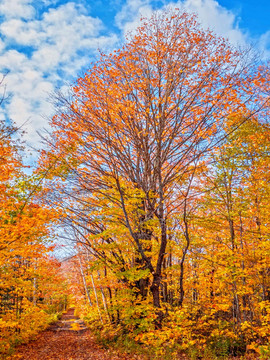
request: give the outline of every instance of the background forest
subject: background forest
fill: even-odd
[[[38,184],[35,179],[25,175],[21,157],[22,147],[17,140],[13,140],[19,130],[13,126],[7,126],[1,122],[0,127],[0,281],[0,359],[2,353],[9,353],[14,345],[30,339],[39,331],[44,329],[49,323],[57,318],[56,314],[65,308],[66,296],[63,278],[58,271],[60,264],[52,255],[52,232],[51,228],[55,222],[53,210],[42,207],[40,203],[32,195],[36,193]]]
[[[117,343],[134,351],[142,351],[152,359],[177,359],[182,357],[212,359],[246,355],[266,359],[270,358],[270,292],[269,243],[270,181],[269,68],[260,62],[251,49],[236,49],[225,40],[200,27],[194,15],[168,11],[155,13],[149,21],[143,19],[140,26],[122,48],[109,55],[101,54],[99,59],[71,89],[70,95],[55,94],[58,112],[50,122],[53,130],[46,140],[46,149],[41,152],[38,168],[30,179],[23,175],[18,146],[10,139],[14,128],[2,127],[0,148],[1,204],[0,229],[1,313],[2,347],[6,349],[15,338],[25,340],[32,333],[24,325],[27,318],[34,333],[65,307],[67,295],[79,314],[99,335],[104,344]],[[48,255],[51,229],[57,225],[62,224],[60,236],[74,240],[76,253],[60,265]]]

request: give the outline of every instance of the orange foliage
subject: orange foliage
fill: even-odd
[[[60,95],[58,100],[66,109],[52,119],[53,132],[49,151],[44,152],[40,160],[40,172],[47,177],[46,194],[52,206],[60,215],[65,228],[78,244],[78,257],[74,264],[80,282],[70,279],[79,305],[89,322],[119,325],[128,333],[134,332],[136,341],[149,342],[158,347],[157,356],[163,356],[166,346],[173,351],[213,352],[211,356],[244,352],[248,343],[258,351],[269,340],[266,334],[269,298],[269,183],[269,146],[269,126],[264,123],[269,115],[269,68],[255,63],[249,50],[236,50],[227,41],[200,27],[195,17],[185,13],[154,13],[150,20],[143,20],[141,25],[122,48],[109,55],[102,54],[96,64],[73,86],[73,97],[71,102]]]
[[[51,235],[50,227],[55,218],[53,211],[39,205],[37,201],[33,199],[35,185],[23,172],[23,166],[19,154],[20,148],[12,139],[12,133],[17,130],[12,127],[8,128],[1,122],[0,133],[0,279],[0,353],[8,353],[15,342],[26,341],[38,331],[46,326],[51,319],[53,313],[62,310],[59,306],[56,310],[52,307],[59,305],[65,298],[65,287],[61,284],[62,280],[57,270],[59,266],[55,260],[48,255],[53,249],[50,239]]]

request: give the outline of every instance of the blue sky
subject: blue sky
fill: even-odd
[[[65,91],[68,84],[72,82],[88,68],[98,55],[98,49],[108,52],[118,47],[124,41],[124,37],[127,31],[132,30],[138,25],[140,16],[150,16],[153,11],[168,6],[184,8],[188,11],[197,13],[199,20],[203,26],[210,27],[218,34],[229,38],[232,43],[244,45],[250,43],[261,51],[265,59],[270,59],[270,29],[269,18],[270,3],[265,0],[254,1],[250,0],[180,0],[176,1],[158,0],[72,0],[0,0],[0,73],[9,72],[5,80],[7,91],[10,96],[0,110],[1,119],[13,119],[19,126],[24,124],[24,128],[27,132],[25,139],[30,146],[39,147],[40,140],[36,131],[47,127],[48,121],[54,111],[52,104],[48,100],[48,96],[57,88]]]

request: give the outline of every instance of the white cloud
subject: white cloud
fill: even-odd
[[[17,69],[23,70],[27,64],[28,59],[27,58],[24,54],[19,52],[16,50],[8,50],[0,56],[0,69],[8,69],[11,71],[14,69],[19,70]]]
[[[1,15],[6,17],[7,18],[18,18],[29,19],[33,17],[35,13],[35,11],[32,5],[31,6],[32,0],[1,0],[0,7],[0,13]]]
[[[23,128],[27,130],[27,141],[32,144],[37,144],[38,140],[39,140],[36,131],[47,125],[44,121],[42,114],[49,114],[53,110],[51,105],[46,102],[49,93],[53,91],[54,87],[52,82],[44,80],[41,73],[28,67],[25,67],[25,71],[10,73],[7,78],[8,89],[12,89],[12,96],[10,102],[5,106],[9,117],[15,121],[18,126],[23,125]]]
[[[47,101],[49,94],[53,92],[56,86],[77,76],[82,67],[87,66],[95,55],[97,47],[103,48],[111,48],[117,40],[116,35],[100,35],[103,25],[100,19],[89,16],[84,8],[73,2],[69,2],[56,8],[52,8],[45,12],[40,19],[31,17],[31,1],[18,1],[12,0],[16,11],[11,15],[6,0],[2,5],[2,13],[6,16],[0,27],[0,31],[4,40],[0,43],[0,73],[9,68],[9,74],[6,80],[8,90],[12,95],[11,99],[4,105],[7,116],[16,122],[19,126],[23,124],[27,132],[26,140],[31,144],[37,146],[38,137],[35,131],[47,125],[44,118],[52,115],[53,111],[52,105]],[[63,75],[65,79],[60,79],[59,70]],[[28,22],[24,20],[28,15]]]
[[[0,38],[0,54],[3,53],[3,52],[5,48],[5,44]]]
[[[270,31],[268,31],[262,35],[261,36],[258,42],[258,47],[262,54],[262,56],[265,60],[270,59]]]
[[[245,44],[247,40],[247,35],[238,26],[238,16],[233,12],[221,6],[217,1],[213,0],[186,0],[182,2],[177,3],[182,6],[186,10],[197,14],[199,20],[203,26],[209,28],[219,35],[228,38],[233,44],[238,45]]]
[[[153,9],[149,1],[145,0],[127,0],[127,1],[122,8],[115,17],[115,21],[118,28],[122,31],[125,36],[130,32],[131,32],[139,26],[141,17],[150,17],[153,11]]]
[[[36,21],[32,21],[26,22],[21,19],[10,19],[2,23],[0,27],[1,34],[5,36],[8,41],[12,41],[18,44],[26,46],[31,46],[35,47],[40,45],[40,42],[46,40],[46,35],[43,31],[41,27],[41,22]]]

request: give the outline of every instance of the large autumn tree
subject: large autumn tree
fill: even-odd
[[[255,114],[259,117],[267,112],[269,75],[268,69],[257,64],[250,50],[239,50],[230,45],[228,41],[214,35],[211,31],[202,29],[195,16],[182,12],[157,12],[149,19],[144,19],[122,48],[108,55],[101,54],[99,59],[71,90],[71,97],[58,96],[59,112],[50,123],[54,130],[50,139],[50,149],[43,157],[43,166],[49,163],[52,182],[50,187],[58,190],[50,199],[59,207],[66,207],[64,222],[77,230],[82,240],[94,255],[110,265],[115,262],[123,273],[131,266],[145,270],[142,280],[135,283],[143,296],[149,285],[155,307],[160,308],[160,287],[162,279],[162,268],[167,250],[169,230],[168,226],[174,213],[186,208],[188,194],[192,192],[193,181],[197,171],[203,167],[209,159],[208,152],[223,142],[226,136]],[[183,234],[188,243],[187,221],[184,221]],[[107,227],[113,229],[112,222],[118,226],[118,230],[108,235]],[[126,249],[133,249],[128,261],[123,255]],[[63,187],[54,175],[59,175],[64,181]],[[229,132],[225,128],[229,118],[231,126]],[[160,320],[163,313],[158,311]],[[100,246],[107,243],[106,249]]]

